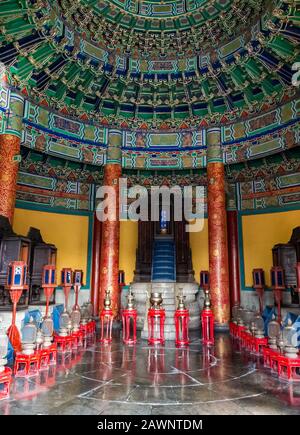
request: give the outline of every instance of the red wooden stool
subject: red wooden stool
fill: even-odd
[[[236,337],[240,339],[241,339],[241,335],[244,330],[245,332],[246,327],[245,329],[245,326],[237,325],[236,332]]]
[[[73,332],[72,337],[72,343],[73,347],[77,348],[78,347],[82,347],[83,345],[84,337],[84,333],[80,330],[76,332]]]
[[[94,334],[96,330],[96,322],[92,320],[93,321],[88,322],[87,325],[87,333],[90,334]]]
[[[247,342],[247,349],[249,352],[253,352],[253,348],[255,347],[255,338],[254,336],[250,334],[250,336]]]
[[[21,353],[22,352],[17,352],[16,354],[14,368],[14,375],[17,377],[30,376],[34,376],[38,374],[39,367],[40,363],[40,356],[38,352],[33,353],[35,354],[30,355],[26,355]]]
[[[83,338],[86,339],[88,335],[88,324],[81,324],[80,327],[80,332],[81,330],[83,334]]]
[[[270,347],[265,347],[262,349],[264,366],[268,368],[271,368],[271,358],[272,356],[275,357],[279,355],[279,353],[277,350],[269,348]]]
[[[254,353],[259,354],[263,354],[263,349],[267,347],[268,345],[268,338],[257,338],[253,337],[251,348],[251,351]]]
[[[240,339],[241,345],[244,351],[246,349],[248,340],[249,340],[249,335],[246,331],[242,331],[240,334]]]
[[[49,350],[45,348],[46,349],[41,349],[37,352],[39,352],[39,369],[48,369],[50,360],[50,354]]]
[[[298,358],[289,358],[281,355],[278,359],[278,374],[281,379],[284,379],[288,381],[300,381],[300,357]]]
[[[241,330],[239,334],[239,337],[241,341],[241,345],[244,349],[247,348],[249,340],[251,340],[251,334],[250,334],[244,330]]]
[[[279,376],[279,372],[280,368],[279,364],[279,360],[282,355],[278,352],[275,351],[270,353],[270,365],[271,371],[275,373]]]
[[[264,347],[266,348],[263,348],[263,361],[264,367],[270,368],[271,364],[270,359],[270,352],[273,350],[268,347]]]
[[[11,381],[12,379],[12,370],[8,367],[4,367],[4,371],[0,373],[0,400],[3,399],[7,398],[9,397]]]
[[[72,345],[73,339],[72,341],[72,336],[63,336],[55,335],[54,340],[57,347],[57,352],[61,352],[63,353],[72,351]]]
[[[52,343],[50,347],[47,349],[49,349],[50,359],[49,364],[52,365],[56,365],[57,359],[57,347],[56,343]]]

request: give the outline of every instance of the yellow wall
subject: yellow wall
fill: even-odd
[[[30,226],[40,229],[44,241],[55,244],[58,249],[57,260],[57,270],[61,270],[64,267],[70,267],[73,269],[80,269],[84,270],[86,278],[87,268],[88,236],[88,216],[69,215],[27,210],[18,208],[15,210],[14,223],[14,231],[19,234],[26,235]],[[138,222],[121,222],[120,233],[120,269],[125,271],[125,277],[127,285],[132,281],[135,268],[137,243],[138,243]]]
[[[125,274],[125,278],[126,284],[130,284],[133,280],[134,272],[136,264],[136,251],[138,244],[138,222],[125,221],[121,221],[120,226],[120,243],[119,266],[119,270],[124,270]]]
[[[252,287],[252,270],[255,268],[262,268],[265,270],[266,282],[270,286],[270,269],[272,266],[272,249],[275,244],[288,242],[292,233],[293,228],[300,225],[300,210],[292,211],[276,213],[244,216],[242,218],[245,275],[246,286]]]
[[[207,219],[205,219],[204,227],[201,232],[190,233],[190,246],[192,250],[192,256],[193,266],[195,273],[195,278],[197,282],[201,281],[199,276],[201,270],[209,270],[208,244],[208,226]]]
[[[14,223],[13,227],[15,232],[19,234],[26,235],[30,226],[40,229],[44,241],[53,244],[57,247],[57,270],[59,271],[64,267],[70,267],[73,269],[82,269],[85,274],[84,282],[87,278],[87,274],[88,230],[88,216],[84,216],[61,214],[28,210],[16,208],[14,218]]]

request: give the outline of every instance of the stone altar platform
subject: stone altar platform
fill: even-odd
[[[175,336],[174,313],[177,306],[177,296],[181,290],[186,299],[185,298],[186,305],[190,312],[190,328],[191,330],[200,328],[200,306],[201,302],[197,296],[199,288],[197,283],[179,283],[167,282],[163,283],[153,282],[148,283],[135,283],[131,284],[131,289],[134,295],[138,314],[137,321],[137,325],[138,329],[142,330],[141,335],[143,339],[148,339],[148,330],[147,313],[150,305],[149,300],[151,292],[158,292],[162,294],[163,302],[162,306],[166,309],[165,329],[165,340],[174,340]]]

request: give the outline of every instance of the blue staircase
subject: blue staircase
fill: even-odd
[[[173,240],[167,239],[158,239],[154,241],[153,259],[152,268],[152,282],[176,282],[176,274],[175,251],[175,245]]]

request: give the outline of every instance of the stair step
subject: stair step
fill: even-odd
[[[175,248],[173,240],[156,240],[154,243],[153,257],[152,270],[152,282],[174,282],[176,278],[175,267]]]
[[[157,260],[153,263],[153,267],[154,266],[158,265],[162,263],[172,264],[172,266],[174,265],[174,261],[172,261],[168,259],[163,258],[161,260]]]
[[[162,273],[163,274],[155,274],[152,279],[153,280],[158,280],[162,282],[165,280],[169,280],[174,281],[175,279],[174,275]]]

